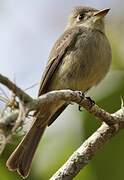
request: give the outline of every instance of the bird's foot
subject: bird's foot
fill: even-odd
[[[86,99],[88,99],[90,104],[90,108],[91,108],[95,105],[95,101],[90,98],[91,97],[86,97]]]
[[[82,112],[82,108],[81,110],[82,106],[79,105],[78,108],[79,111]]]
[[[80,104],[84,98],[84,93],[82,91],[78,91],[79,95],[81,99],[80,98],[79,104]],[[83,110],[81,108],[83,107],[79,105],[78,107],[78,110],[81,111]]]

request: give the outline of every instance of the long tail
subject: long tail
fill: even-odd
[[[8,160],[6,164],[9,170],[13,171],[17,171],[23,178],[26,178],[28,175],[30,170],[30,166],[35,152],[41,138],[47,125],[46,122],[42,127],[41,125],[41,116],[40,119],[36,119],[34,123],[29,131],[18,146],[17,147]],[[47,118],[46,121],[47,122],[48,117],[45,118]],[[40,123],[38,123],[39,121]],[[45,120],[44,121],[45,123]]]
[[[12,154],[9,158],[6,164],[9,170],[13,171],[17,171],[23,178],[26,178],[28,176],[30,169],[31,163],[33,159],[36,149],[43,134],[46,127],[53,123],[55,120],[67,106],[67,104],[63,104],[62,106],[59,106],[59,108],[55,110],[52,116],[51,113],[45,112],[47,113],[41,114],[40,112],[35,114],[35,117],[34,122],[31,128],[27,134],[25,136]]]

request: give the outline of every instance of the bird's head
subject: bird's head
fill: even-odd
[[[69,23],[68,21],[67,27],[79,26],[83,26],[93,29],[97,29],[104,32],[104,18],[107,14],[110,9],[108,9],[98,10],[93,8],[81,6],[74,8],[69,18]]]

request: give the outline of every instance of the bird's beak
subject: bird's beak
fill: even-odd
[[[94,16],[101,18],[106,16],[108,13],[110,9],[109,7],[108,9],[104,9],[96,12],[95,11]]]

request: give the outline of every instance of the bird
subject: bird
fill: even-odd
[[[95,86],[103,79],[109,70],[111,62],[112,57],[111,48],[109,41],[105,33],[105,17],[108,13],[110,9],[108,8],[100,10],[91,7],[81,6],[76,6],[72,11],[69,17],[68,22],[62,34],[55,43],[50,53],[46,67],[42,77],[39,90],[38,97],[44,94],[54,90],[68,89],[81,91],[83,93]],[[32,125],[28,133],[24,137],[20,143],[11,155],[8,160],[6,164],[9,170],[16,171],[24,178],[28,177],[30,170],[32,161],[36,150],[42,136],[46,128],[51,125],[64,110],[68,105],[66,101],[59,100],[58,102],[52,103],[49,109],[48,113],[41,114],[40,109],[35,112],[34,120]]]

